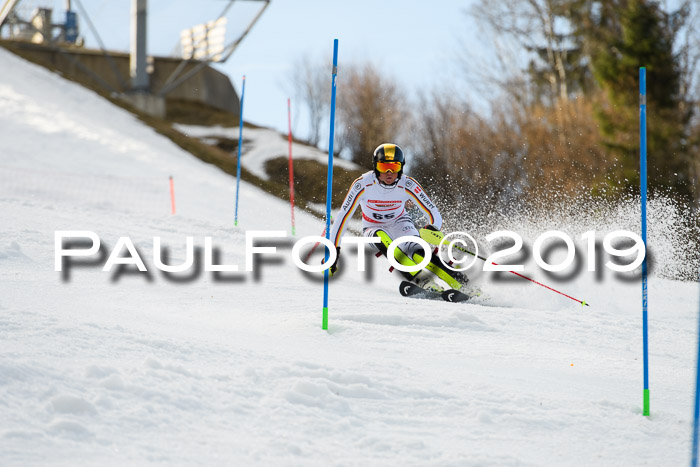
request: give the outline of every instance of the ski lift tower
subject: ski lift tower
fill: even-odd
[[[132,0],[131,23],[130,67],[131,89],[134,92],[148,92],[149,88],[149,77],[147,71],[146,21],[147,7],[147,0]]]
[[[196,26],[181,33],[181,45],[183,52],[183,59],[177,67],[168,77],[157,92],[152,91],[147,71],[146,20],[147,0],[132,0],[132,30],[130,66],[131,89],[126,98],[140,109],[152,114],[165,114],[165,96],[213,62],[223,63],[229,58],[269,5],[270,0],[250,0],[265,3],[238,38],[228,44],[225,43],[226,14],[236,0],[230,0],[218,18],[203,25]]]
[[[129,67],[129,89],[122,95],[123,99],[140,110],[150,115],[164,117],[166,112],[165,98],[151,94],[150,89],[149,77],[147,69],[147,45],[146,41],[147,33],[146,23],[147,17],[147,0],[131,0],[131,33]]]

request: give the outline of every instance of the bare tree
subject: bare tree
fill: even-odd
[[[459,204],[464,199],[472,200],[490,198],[493,202],[501,201],[510,195],[508,185],[518,184],[518,174],[513,172],[514,164],[506,164],[503,159],[514,153],[509,145],[515,146],[517,142],[512,136],[503,138],[499,132],[510,129],[492,122],[488,122],[474,112],[468,102],[450,90],[435,90],[431,94],[421,96],[419,100],[420,115],[417,119],[414,132],[419,143],[415,166],[410,167],[423,179],[429,180],[440,198],[447,202]]]
[[[438,176],[459,170],[460,174],[464,173],[463,160],[466,154],[467,148],[461,145],[462,133],[468,133],[472,129],[471,112],[469,106],[445,92],[434,91],[430,96],[422,95],[419,99],[420,116],[417,123],[416,132],[418,136],[418,148],[420,156],[415,167],[427,175],[441,174]]]
[[[381,143],[396,141],[400,135],[409,114],[409,107],[404,93],[392,78],[382,74],[370,62],[359,65],[343,67],[338,86],[338,131],[340,145],[349,151],[352,160],[359,165],[367,167],[373,150]]]
[[[322,61],[315,61],[305,54],[294,63],[291,79],[294,92],[299,100],[304,103],[308,112],[309,124],[309,130],[308,143],[314,146],[319,146],[323,133],[323,125],[329,112],[331,89],[331,81],[330,76],[331,66],[326,64]]]
[[[566,105],[570,97],[586,89],[590,84],[590,73],[582,56],[582,46],[576,39],[571,18],[573,14],[570,0],[515,0],[511,2],[490,2],[486,0],[479,0],[468,13],[494,37],[507,43],[511,48],[505,50],[496,48],[495,63],[501,63],[501,68],[510,63],[510,71],[488,79],[497,84],[509,99],[520,104],[522,109],[530,106],[545,105],[556,109]],[[555,125],[560,129],[569,124],[567,112],[559,111],[556,115]],[[518,53],[528,59],[528,63],[520,63],[516,70],[512,70],[513,56]],[[564,144],[563,131],[555,135]]]
[[[569,98],[574,83],[579,79],[582,72],[581,64],[576,59],[579,47],[571,38],[573,29],[568,20],[570,13],[569,0],[515,0],[511,2],[496,2],[485,0],[480,0],[469,12],[479,23],[488,27],[498,36],[511,38],[523,50],[529,52],[530,60],[528,72],[542,80],[540,91],[546,86],[550,89],[546,96],[551,106],[558,101],[566,102]],[[571,76],[572,70],[576,70],[576,76]]]
[[[697,105],[700,100],[700,81],[697,76],[700,63],[700,1],[685,0],[680,5],[674,18],[673,26],[676,30],[676,37],[678,37],[677,50],[681,75],[680,94],[689,98],[681,100],[681,111],[688,111],[693,112],[692,108],[688,109],[686,104],[693,104]],[[698,111],[692,116],[698,119]]]

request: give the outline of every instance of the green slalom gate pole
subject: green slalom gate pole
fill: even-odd
[[[698,318],[698,341],[696,363],[695,403],[694,406],[693,423],[692,442],[691,463],[691,467],[698,467],[698,433],[700,418],[700,311],[699,309]],[[700,268],[698,274],[698,281],[700,284]]]
[[[639,70],[640,119],[640,181],[641,203],[641,232],[645,250],[647,252],[647,140],[646,117],[646,68],[642,66]],[[650,416],[649,370],[648,351],[648,290],[647,267],[646,253],[642,265],[642,308],[643,330],[643,377],[644,381],[643,398],[643,416]]]
[[[288,128],[289,156],[289,189],[290,195],[291,217],[291,232],[292,236],[295,236],[295,227],[294,204],[294,173],[293,168],[292,147],[293,139],[292,135],[291,116],[291,99],[288,98]]]
[[[338,39],[334,39],[334,44],[332,78],[331,112],[330,121],[329,149],[328,162],[326,213],[326,221],[325,238],[330,240],[331,220],[331,205],[332,191],[333,169],[333,151],[336,92],[337,62],[338,48]],[[329,269],[324,270],[324,294],[322,324],[322,329],[328,330],[328,296],[329,274]],[[325,264],[328,264],[330,250],[326,245]]]

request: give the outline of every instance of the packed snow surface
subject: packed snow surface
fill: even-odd
[[[234,226],[236,180],[188,154],[126,112],[89,91],[0,50],[0,208],[3,220],[0,230],[0,453],[1,465],[447,465],[681,465],[689,462],[697,337],[698,284],[650,277],[649,309],[651,416],[643,416],[641,291],[639,281],[622,281],[608,270],[597,276],[584,268],[564,282],[539,274],[529,264],[526,273],[592,305],[588,307],[519,278],[499,283],[482,279],[483,301],[463,304],[407,299],[398,295],[398,275],[388,273],[386,261],[367,254],[367,273],[358,272],[354,249],[344,249],[343,273],[330,282],[328,332],[321,329],[323,287],[316,274],[303,274],[290,259],[295,240],[322,232],[324,222],[302,212],[296,212],[296,238],[290,236],[290,205],[242,181],[240,188],[238,226]],[[55,231],[92,231],[100,238],[102,253],[74,259],[59,272],[55,270]],[[246,232],[286,231],[286,238],[269,238],[264,246],[277,246],[277,253],[261,255],[254,272],[246,271]],[[134,265],[102,270],[121,236],[130,239],[148,271],[140,273]],[[164,274],[154,266],[154,238],[159,236],[165,264],[180,265],[186,260],[186,237],[193,237],[197,266],[180,273]],[[240,272],[204,272],[205,237],[212,237],[216,264],[239,265]],[[175,184],[176,215],[170,213],[169,176]],[[255,138],[255,151],[267,155],[266,138]],[[126,246],[115,254],[130,256]]]

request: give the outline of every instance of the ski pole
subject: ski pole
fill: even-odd
[[[531,278],[521,274],[514,271],[508,271],[520,277],[566,297],[584,305],[589,307],[589,304],[582,300],[577,299],[573,297],[537,281]],[[458,250],[476,257],[480,259],[485,262],[487,262],[487,259],[464,248],[456,244],[452,244],[452,247]],[[438,232],[434,232],[430,231],[427,236],[430,238],[425,238],[423,239],[429,242],[434,241],[438,236]],[[499,266],[499,264],[494,262],[490,263],[494,265]],[[445,235],[443,235],[439,237],[441,238]],[[421,237],[425,237],[422,234]]]
[[[303,262],[306,264],[310,257],[319,245],[320,241],[315,243],[315,244],[310,251],[305,257]],[[320,236],[325,236],[326,232],[325,226],[324,229]],[[333,216],[331,216],[330,221],[333,222]]]
[[[310,257],[319,245],[320,244],[320,240],[319,242],[316,242],[315,244],[307,255],[304,260],[304,263],[306,263]],[[325,236],[326,231],[325,227],[324,230],[320,236]]]
[[[590,305],[583,300],[580,300],[539,282],[531,278],[514,271],[508,271],[518,276],[532,282],[543,287],[566,297],[575,301],[579,303],[583,306],[588,306]],[[457,245],[453,245],[454,248],[472,255],[486,262],[487,260],[479,255],[477,255],[462,248]],[[491,264],[498,266],[499,264],[491,261]]]

